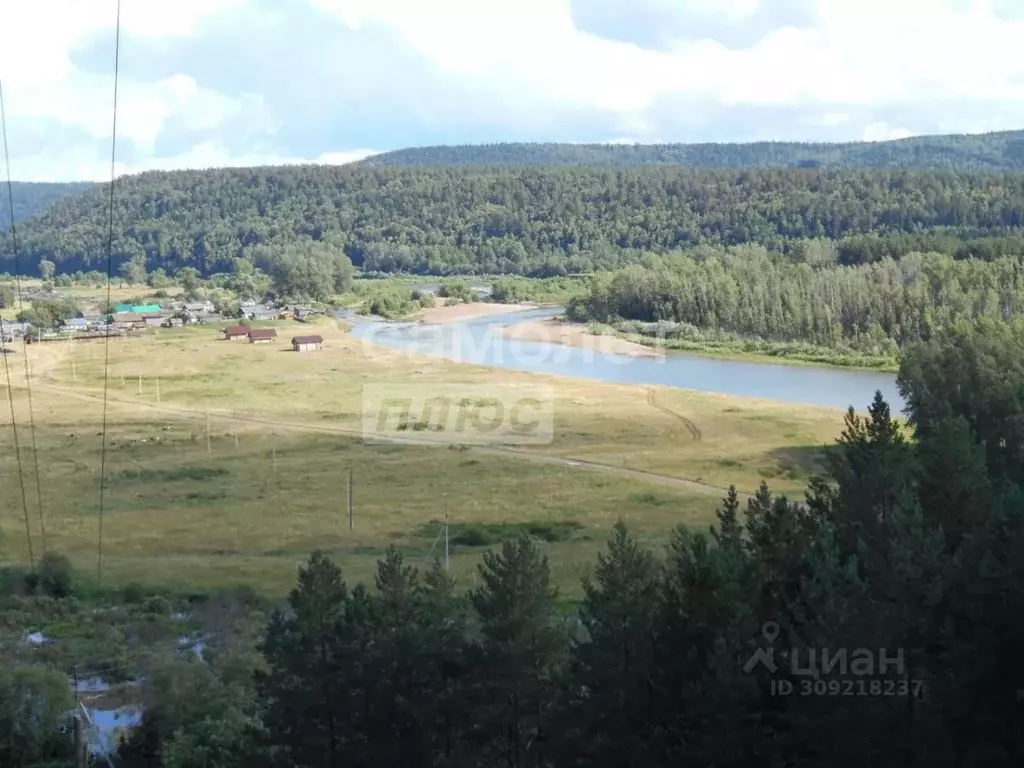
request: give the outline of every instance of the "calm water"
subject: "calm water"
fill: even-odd
[[[442,325],[414,323],[392,323],[357,320],[354,336],[392,348],[468,363],[619,383],[661,385],[741,396],[760,397],[800,404],[845,408],[851,405],[862,411],[870,402],[879,389],[894,411],[903,409],[903,401],[897,390],[894,375],[846,370],[732,361],[691,355],[670,353],[664,357],[650,358],[610,354],[552,343],[510,340],[502,336],[499,326],[543,319],[559,314],[561,310],[542,308]]]

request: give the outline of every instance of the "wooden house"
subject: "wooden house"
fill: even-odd
[[[296,336],[291,339],[292,349],[297,352],[303,352],[323,349],[323,338],[319,335]]]
[[[258,344],[273,343],[276,339],[277,335],[277,331],[272,328],[251,329],[248,334],[249,343]]]

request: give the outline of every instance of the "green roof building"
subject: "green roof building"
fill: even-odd
[[[141,305],[131,306],[127,311],[137,314],[157,313],[161,311],[161,306],[158,304],[150,304],[148,305]]]

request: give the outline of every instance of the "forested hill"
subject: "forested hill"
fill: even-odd
[[[623,168],[656,165],[674,165],[709,168],[754,168],[779,167],[986,171],[1024,170],[1024,130],[976,135],[927,136],[881,142],[862,142],[837,144],[772,142],[639,145],[606,144],[506,143],[483,145],[441,146],[403,149],[373,156],[361,162],[370,166],[478,166],[482,165],[535,166],[581,165]]]
[[[308,237],[345,250],[355,264],[371,270],[445,274],[464,273],[552,275],[618,267],[636,260],[641,252],[663,252],[755,242],[785,253],[797,251],[805,238],[833,238],[843,263],[857,263],[920,250],[986,258],[1024,251],[1024,174],[988,174],[806,170],[701,170],[666,167],[618,170],[587,168],[394,168],[293,166],[148,173],[120,180],[115,194],[115,267],[135,256],[145,256],[148,269],[193,266],[206,273],[231,270],[235,257],[257,262]],[[106,262],[108,193],[101,188],[66,198],[18,226],[26,266],[48,258],[62,271],[90,270]],[[12,269],[11,253],[0,251],[0,271]]]
[[[85,192],[97,186],[91,182],[46,183],[42,182],[13,182],[11,191],[13,200],[14,221],[17,222],[39,213],[58,200]],[[6,231],[10,224],[10,211],[6,183],[4,183],[0,192],[0,232]]]

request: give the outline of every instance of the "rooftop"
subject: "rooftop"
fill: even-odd
[[[277,331],[272,328],[263,328],[250,330],[248,334],[250,339],[268,339],[277,337]]]
[[[309,335],[305,336],[299,336],[291,338],[291,343],[299,345],[304,344],[315,344],[324,342],[322,336],[318,335]]]

